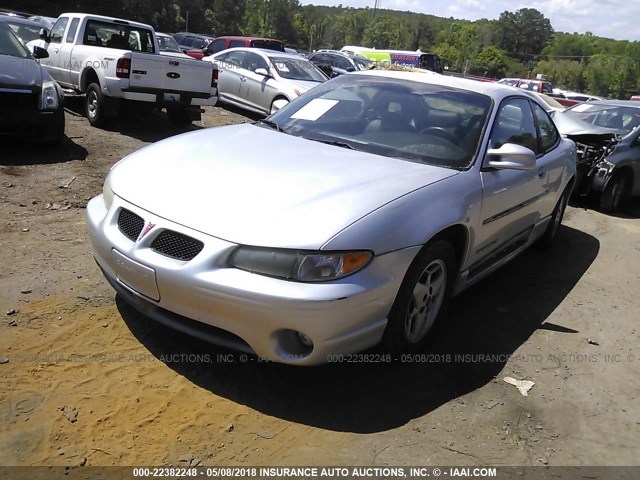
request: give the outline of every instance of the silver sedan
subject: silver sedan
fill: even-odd
[[[229,49],[208,57],[204,57],[203,60],[213,62],[218,71],[218,93],[220,101],[242,108],[267,115],[275,112],[310,89],[328,80],[327,76],[312,63],[299,55],[269,50],[242,47]]]
[[[344,75],[313,89],[264,121],[187,133],[146,147],[116,164],[105,181],[103,193],[87,205],[87,222],[96,261],[119,294],[146,315],[185,332],[271,360],[299,365],[318,364],[380,344],[386,359],[399,358],[402,352],[422,351],[434,323],[443,320],[451,297],[508,262],[534,242],[548,246],[556,235],[577,173],[575,143],[561,137],[543,105],[528,95],[500,85],[419,73],[378,71]]]

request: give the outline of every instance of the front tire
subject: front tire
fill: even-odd
[[[617,172],[609,181],[601,195],[600,200],[600,210],[607,213],[612,213],[618,211],[624,204],[628,197],[629,178],[624,172]]]
[[[395,300],[389,315],[387,327],[383,335],[382,344],[384,351],[397,354],[423,351],[428,339],[428,334],[432,327],[446,315],[454,281],[456,264],[454,251],[449,241],[439,240],[423,248],[406,274]]]
[[[90,124],[95,127],[99,127],[104,126],[106,117],[104,109],[105,103],[99,84],[91,83],[87,89],[85,99],[85,114]]]

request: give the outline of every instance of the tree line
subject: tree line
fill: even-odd
[[[606,96],[625,98],[640,91],[640,42],[620,41],[598,37],[588,32],[583,34],[555,32],[549,20],[540,12],[531,8],[523,8],[515,12],[504,11],[497,20],[466,21],[407,12],[361,8],[300,5],[299,0],[112,0],[95,5],[91,0],[50,0],[44,4],[39,0],[4,0],[4,7],[54,17],[65,11],[79,11],[128,18],[151,24],[159,31],[171,33],[186,30],[211,35],[255,35],[281,39],[289,46],[306,51],[322,48],[340,48],[345,45],[359,45],[371,47],[432,52],[440,55],[450,71],[495,78],[506,77],[533,77],[541,73],[556,86]]]

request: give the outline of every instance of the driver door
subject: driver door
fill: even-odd
[[[539,176],[537,167],[530,170],[498,169],[487,167],[488,157],[485,157],[483,167],[480,172],[483,191],[481,216],[473,263],[500,253],[506,246],[526,240],[530,229],[540,218],[540,202],[544,196],[543,180]],[[490,135],[489,148],[499,148],[506,143],[521,145],[537,153],[538,137],[533,114],[529,101],[521,97],[513,97],[503,101],[495,118]]]

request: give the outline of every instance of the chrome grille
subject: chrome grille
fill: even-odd
[[[169,230],[164,230],[154,239],[151,245],[151,249],[162,255],[176,259],[186,261],[193,259],[203,249],[204,244],[200,241],[182,234]]]
[[[123,209],[119,212],[118,221],[118,228],[126,237],[135,242],[137,239],[144,226],[144,219],[129,210]]]

